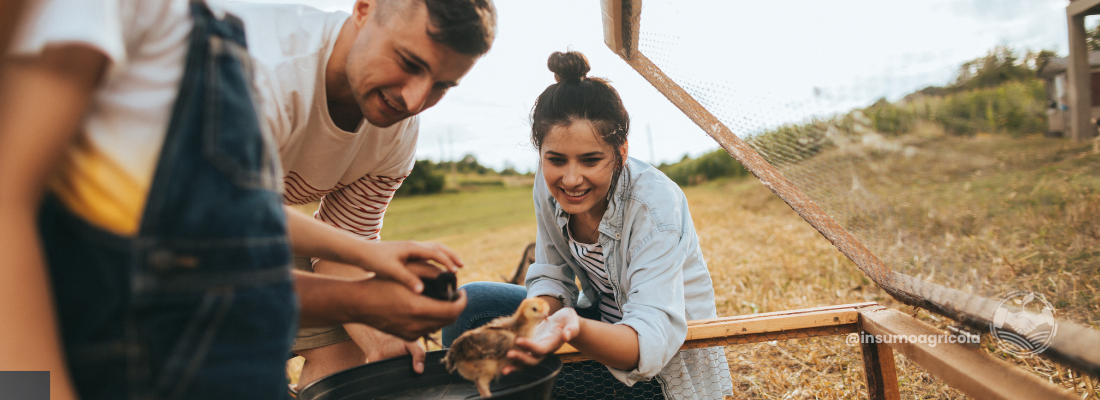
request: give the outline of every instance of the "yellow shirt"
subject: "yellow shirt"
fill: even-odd
[[[149,186],[142,184],[128,173],[116,162],[81,135],[77,142],[69,148],[58,170],[49,184],[51,190],[69,210],[94,225],[120,235],[131,236],[137,233]]]
[[[81,132],[67,150],[49,183],[49,188],[70,211],[94,225],[117,234],[127,236],[136,234],[183,76],[192,24],[189,0],[124,0],[102,1],[74,0],[43,0],[30,3],[10,52],[15,55],[34,56],[53,45],[77,43],[101,52],[110,61],[103,82],[96,89],[81,124]]]

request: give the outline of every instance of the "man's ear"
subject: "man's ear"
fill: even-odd
[[[377,8],[377,4],[376,0],[357,0],[353,6],[352,17],[351,17],[357,28],[361,29],[366,23]]]

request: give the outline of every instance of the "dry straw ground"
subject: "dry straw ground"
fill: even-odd
[[[978,215],[961,206],[955,215],[945,206],[933,233],[941,240],[954,240],[954,246],[989,246],[991,233],[1002,232],[1009,240],[995,242],[997,251],[968,261],[988,286],[1022,285],[1047,292],[1069,286],[1077,288],[1069,298],[1057,298],[1072,309],[1074,320],[1094,324],[1100,311],[1094,307],[1099,264],[1094,241],[1087,242],[1100,228],[1100,185],[1094,180],[1065,178],[1067,168],[1078,174],[1100,176],[1100,155],[1091,153],[1088,145],[1075,145],[1059,139],[989,137],[972,139],[941,139],[914,146],[945,146],[989,154],[992,159],[1021,159],[1013,169],[995,165],[985,173],[1009,180],[991,193],[1006,197],[1003,207]],[[869,301],[901,309],[942,328],[951,321],[897,304],[779,199],[751,177],[684,188],[713,279],[719,316],[735,315]],[[521,213],[531,212],[529,189],[505,188],[477,192],[396,199],[387,214],[383,235],[388,239],[434,240],[447,244],[463,256],[467,264],[459,281],[499,280],[513,272],[523,246],[534,238],[534,219]],[[733,398],[792,399],[834,399],[867,398],[858,347],[849,347],[841,336],[731,346],[727,348],[736,394]],[[938,399],[963,398],[962,394],[939,381],[905,358],[896,354],[902,398]],[[1039,359],[1015,360],[986,346],[995,355],[1025,366],[1045,378],[1095,398],[1098,383]],[[947,166],[893,165],[898,182],[935,172],[960,173]],[[959,276],[939,274],[938,282],[962,288]],[[512,218],[486,219],[502,210],[517,214]],[[406,233],[390,234],[399,221]],[[909,266],[905,272],[916,274],[922,271]],[[895,193],[898,199],[916,193]],[[1043,257],[1027,255],[1039,251]]]

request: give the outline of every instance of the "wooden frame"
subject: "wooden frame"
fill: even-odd
[[[878,342],[859,340],[869,398],[875,400],[895,400],[900,398],[893,352],[897,351],[949,385],[976,399],[1074,399],[1073,394],[1056,385],[986,354],[977,348],[950,342],[947,334],[906,314],[870,302],[701,320],[689,322],[687,339],[681,349],[686,349],[820,336],[830,336],[859,333],[861,339],[872,336],[891,339]],[[556,352],[566,363],[589,359],[567,344]],[[927,343],[934,336],[938,339],[933,346],[916,339],[922,335]]]

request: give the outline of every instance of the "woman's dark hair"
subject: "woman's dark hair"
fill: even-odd
[[[565,53],[555,52],[548,58],[548,67],[555,75],[557,83],[549,86],[538,97],[532,111],[532,143],[539,151],[547,134],[554,127],[567,126],[576,121],[585,120],[590,122],[601,139],[614,149],[615,169],[608,198],[613,194],[623,168],[625,155],[620,151],[626,143],[629,130],[629,116],[618,93],[607,80],[596,77],[587,77],[590,67],[587,59],[582,53],[570,51]]]

